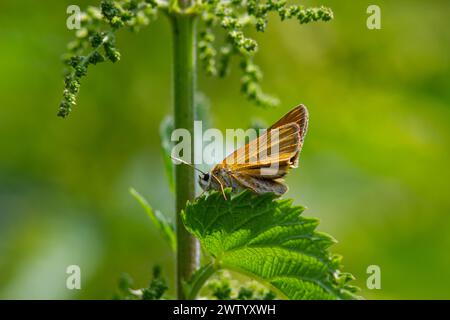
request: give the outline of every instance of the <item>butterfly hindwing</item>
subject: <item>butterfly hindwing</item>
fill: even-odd
[[[249,189],[256,193],[261,194],[265,193],[272,192],[279,196],[283,195],[289,188],[281,181],[274,179],[270,179],[259,177],[252,176],[241,173],[234,173],[232,175],[235,180],[244,187]]]

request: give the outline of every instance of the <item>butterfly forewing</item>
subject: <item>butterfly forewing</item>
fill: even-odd
[[[268,129],[264,134],[238,149],[227,157],[212,170],[213,175],[225,177],[232,181],[236,181],[239,185],[252,190],[257,193],[273,192],[278,195],[281,195],[287,191],[287,187],[283,182],[281,178],[287,173],[290,168],[297,167],[299,155],[307,129],[308,123],[308,113],[306,107],[299,105],[293,109]],[[224,181],[223,185],[228,185]]]
[[[307,128],[308,122],[308,113],[306,107],[300,105],[293,109],[268,129],[264,134],[238,149],[222,161],[221,166],[226,167],[232,171],[240,171],[254,169],[261,167],[266,167],[278,162],[280,168],[287,164],[291,167],[296,167],[299,154]]]
[[[300,105],[296,107],[295,107],[274,124],[267,130],[270,130],[276,128],[289,123],[296,123],[299,125],[302,136],[303,138],[306,133],[308,125],[308,119],[309,117],[308,112],[305,106],[304,105]]]
[[[304,138],[307,132],[309,116],[307,108],[303,105],[299,105],[293,109],[284,116],[274,124],[267,130],[270,130],[276,128],[288,123],[298,123],[300,130],[299,135],[300,133],[300,147],[297,153],[292,160],[292,167],[294,168],[298,167],[298,159],[303,143]]]
[[[292,164],[291,160],[298,152],[300,146],[299,133],[299,129],[298,125],[294,123],[290,123],[266,132],[264,134],[240,148],[222,162],[222,165],[226,167],[233,172],[240,172],[252,169],[261,169],[269,167],[277,168]],[[255,175],[264,175],[260,173]]]

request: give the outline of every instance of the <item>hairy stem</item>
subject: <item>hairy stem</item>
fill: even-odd
[[[196,73],[196,42],[195,17],[180,12],[173,14],[172,18],[174,49],[173,55],[174,59],[173,75],[174,87],[174,121],[175,129],[185,128],[190,132],[191,138],[190,143],[192,160],[194,155],[194,100]],[[195,199],[195,173],[193,168],[183,165],[175,165],[176,197],[176,204],[177,218],[176,222],[177,242],[177,294],[179,299],[184,299],[186,298],[183,288],[183,283],[188,280],[194,271],[198,268],[199,262],[199,245],[197,240],[190,234],[186,230],[181,219],[180,213],[186,207],[186,201]]]

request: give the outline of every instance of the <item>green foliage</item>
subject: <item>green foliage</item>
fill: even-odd
[[[161,123],[159,130],[161,145],[162,156],[164,165],[165,171],[169,185],[170,190],[173,192],[175,191],[175,181],[173,164],[171,156],[171,152],[173,148],[174,144],[171,140],[171,135],[174,129],[173,117],[169,116],[166,116]]]
[[[145,300],[157,300],[162,298],[164,293],[168,288],[168,287],[164,278],[162,278],[161,274],[161,270],[159,266],[155,266],[153,272],[153,277],[148,287],[142,290],[142,299]]]
[[[199,33],[198,50],[198,56],[207,74],[224,77],[228,74],[229,64],[232,56],[238,56],[240,61],[241,77],[241,90],[246,97],[261,106],[273,106],[278,104],[278,99],[264,93],[261,88],[262,74],[260,69],[253,61],[253,57],[257,50],[258,46],[256,41],[245,35],[244,29],[249,26],[253,26],[258,32],[264,32],[268,23],[268,14],[272,12],[277,14],[281,20],[290,19],[296,19],[302,24],[315,21],[327,21],[333,18],[333,12],[328,8],[307,8],[297,5],[288,5],[285,0],[275,0],[259,1],[255,0],[239,1],[210,0],[202,1],[196,1],[189,7],[181,10],[176,1],[134,0],[102,0],[99,7],[91,6],[82,14],[81,29],[76,31],[76,39],[68,44],[68,52],[63,59],[66,65],[66,72],[63,96],[57,115],[65,118],[76,104],[76,100],[82,78],[87,75],[88,67],[107,61],[116,62],[120,60],[120,53],[116,47],[116,33],[119,29],[126,28],[133,31],[138,30],[156,18],[158,11],[163,11],[169,15],[182,14],[198,16],[203,23]],[[215,32],[216,28],[220,28],[225,32],[224,42],[217,44]]]
[[[187,299],[193,299],[197,298],[206,299],[233,300],[247,300],[251,299],[262,300],[271,300],[276,298],[276,294],[271,290],[253,279],[240,281],[234,280],[229,272],[225,270],[220,270],[218,265],[211,262],[199,268],[196,272],[195,272],[187,283],[184,283],[184,289]]]
[[[241,82],[241,90],[246,97],[261,106],[273,106],[279,104],[277,99],[264,93],[261,88],[262,73],[260,69],[253,61],[253,57],[258,47],[257,42],[245,35],[244,29],[250,26],[263,33],[268,25],[268,14],[272,12],[277,14],[281,20],[290,19],[296,19],[302,24],[317,21],[330,21],[333,17],[333,12],[328,8],[323,7],[317,8],[307,8],[297,5],[288,5],[286,0],[272,0],[264,1],[250,0],[244,1],[234,0],[230,1],[208,0],[200,5],[201,17],[203,24],[198,45],[199,49],[199,57],[207,74],[212,75],[218,75],[222,77],[228,74],[229,63],[233,55],[238,56],[242,73]],[[214,43],[217,38],[214,33],[215,28],[222,28],[225,33],[225,40],[220,44]]]
[[[109,60],[114,63],[120,60],[120,53],[116,47],[115,33],[120,29],[125,27],[133,31],[137,31],[143,26],[147,25],[156,16],[157,6],[156,2],[149,0],[120,0],[116,1],[106,0],[102,0],[100,7],[89,7],[81,16],[81,29],[76,31],[76,39],[68,44],[68,52],[63,58],[66,67],[65,84],[63,96],[59,109],[58,116],[65,117],[69,114],[76,103],[76,98],[80,88],[81,78],[87,75],[88,66],[104,62]]]
[[[134,282],[130,275],[126,274],[127,273],[122,274],[118,282],[118,291],[113,298],[117,300],[159,300],[164,298],[164,295],[168,288],[166,281],[162,276],[161,269],[158,265],[153,268],[153,275],[152,279],[147,287],[142,289],[133,289]]]
[[[136,200],[143,208],[146,212],[150,219],[157,228],[161,232],[162,236],[166,239],[173,251],[177,250],[176,249],[176,238],[173,224],[168,220],[164,214],[157,210],[153,210],[153,209],[143,196],[138,193],[135,189],[131,188],[130,192]]]
[[[228,201],[219,193],[215,192],[199,198],[193,203],[189,203],[182,215],[186,228],[199,239],[204,250],[212,256],[215,269],[228,269],[251,276],[276,289],[278,293],[290,299],[351,299],[357,297],[353,294],[357,289],[347,283],[353,278],[349,273],[341,273],[340,257],[329,253],[327,248],[336,241],[326,234],[315,231],[319,221],[315,219],[302,217],[303,207],[292,206],[292,200],[276,200],[272,194],[256,195],[248,191],[233,196],[230,190],[226,190]]]
[[[209,281],[206,287],[210,292],[211,297],[221,300],[272,300],[276,298],[275,293],[271,290],[254,281],[251,281],[242,285],[240,281],[232,280],[231,275],[225,272],[219,272],[218,276],[213,279]]]

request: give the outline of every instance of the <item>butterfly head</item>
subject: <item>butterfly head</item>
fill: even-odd
[[[211,174],[209,173],[201,173],[203,174],[199,175],[199,183],[200,187],[204,190],[208,190],[210,188],[211,178]]]

